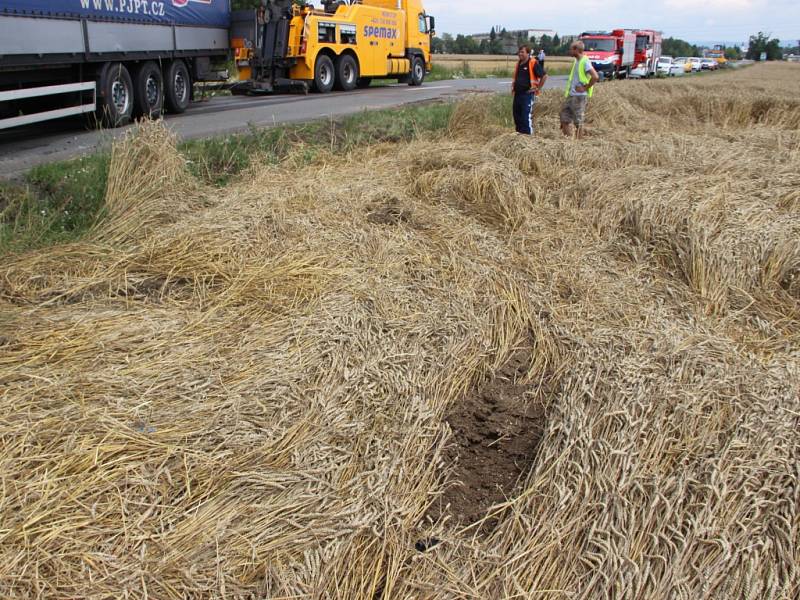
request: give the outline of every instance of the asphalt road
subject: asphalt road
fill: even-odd
[[[216,97],[204,102],[196,102],[182,115],[167,116],[165,120],[181,139],[195,139],[246,130],[250,128],[344,116],[366,110],[384,109],[413,103],[442,99],[454,99],[475,91],[503,92],[510,88],[510,79],[465,79],[429,82],[420,87],[396,84],[359,90],[321,95],[315,94],[304,95],[290,94],[257,97],[229,96]],[[113,139],[123,134],[126,128],[101,131],[86,131],[79,119],[44,122],[26,127],[0,131],[0,178],[15,178],[35,165],[76,157],[109,145]],[[564,86],[566,76],[549,77],[546,87]]]

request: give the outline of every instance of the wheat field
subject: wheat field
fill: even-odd
[[[114,148],[104,215],[85,241],[3,258],[0,285],[0,597],[64,599],[310,598],[377,599],[458,598],[795,599],[800,593],[800,112],[795,86],[800,67],[765,65],[688,80],[603,83],[588,106],[588,137],[581,142],[560,138],[557,120],[560,94],[547,91],[536,104],[537,137],[517,137],[491,108],[500,101],[480,95],[458,105],[445,134],[304,163],[299,153],[272,167],[255,160],[246,177],[220,191],[193,180],[171,136],[161,125],[145,125]],[[515,436],[532,443],[514,457],[513,482],[485,492],[477,520],[453,491],[482,472],[467,452],[511,452],[508,430],[498,423],[490,441],[463,431],[462,422],[484,422],[501,403],[533,410]]]

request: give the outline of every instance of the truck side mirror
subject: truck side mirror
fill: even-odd
[[[429,32],[433,34],[435,31],[435,17],[431,16],[428,17],[429,21]]]

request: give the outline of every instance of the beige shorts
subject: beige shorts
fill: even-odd
[[[583,125],[585,116],[585,112],[588,99],[587,96],[570,96],[564,100],[560,113],[560,119],[561,123],[567,124],[571,123],[578,127]]]

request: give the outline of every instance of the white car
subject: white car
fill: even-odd
[[[691,57],[688,59],[691,63],[692,67],[691,67],[693,72],[698,72],[702,70],[702,59],[698,57]]]
[[[703,70],[716,70],[719,66],[718,62],[714,59],[709,58],[705,58],[701,60],[701,66]]]
[[[671,56],[662,56],[658,59],[657,66],[657,73],[661,75],[671,75],[671,72],[673,60]]]

